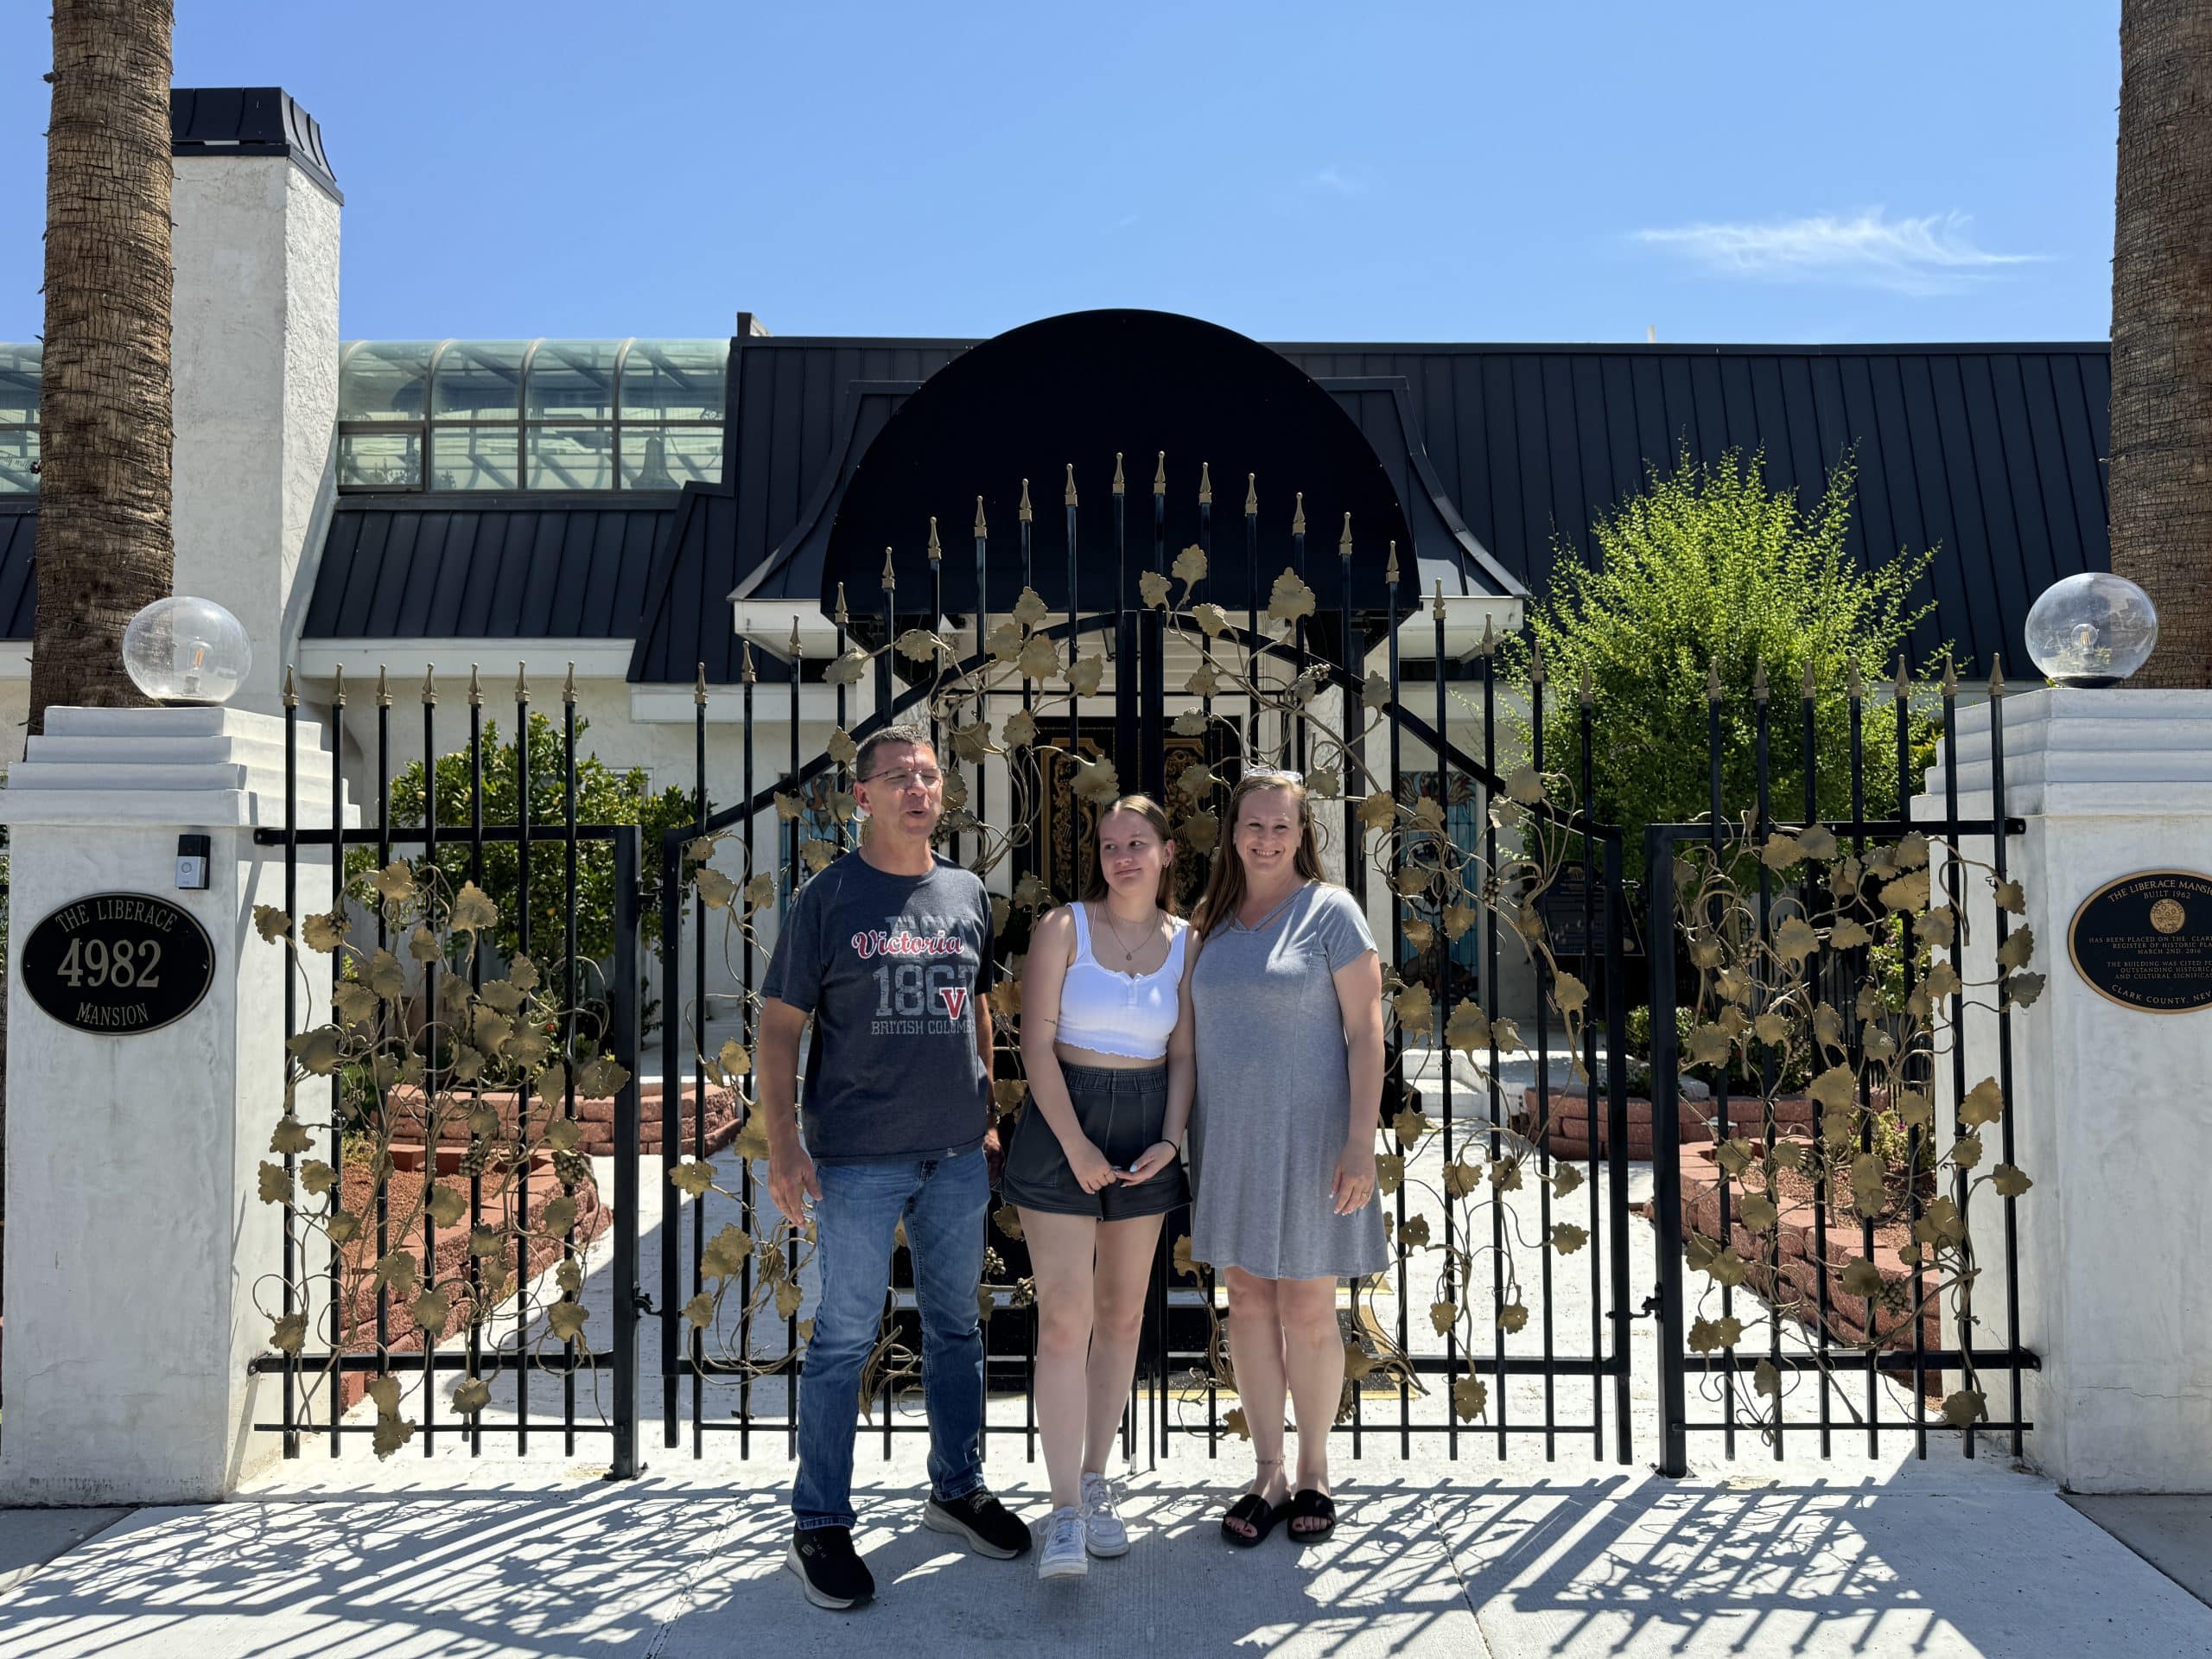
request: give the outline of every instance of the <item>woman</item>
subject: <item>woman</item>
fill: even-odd
[[[1192,1103],[1193,1063],[1188,1024],[1181,1016],[1187,925],[1172,912],[1173,845],[1163,809],[1143,795],[1120,798],[1099,818],[1096,869],[1081,902],[1049,912],[1036,925],[1024,969],[1021,1044],[1030,1095],[1007,1152],[1002,1191],[1018,1208],[1034,1273],[1039,1323],[1034,1393],[1054,1504],[1038,1562],[1040,1579],[1083,1575],[1090,1556],[1121,1556],[1129,1545],[1103,1472],[1128,1396],[1152,1262],[1164,1215],[1189,1201],[1179,1148]]]
[[[1385,1064],[1379,954],[1360,906],[1346,890],[1325,880],[1303,780],[1294,772],[1248,771],[1230,798],[1230,836],[1213,865],[1197,915],[1187,995],[1197,1062],[1197,1114],[1192,1127],[1192,1255],[1224,1273],[1230,1297],[1229,1341],[1237,1389],[1258,1462],[1254,1482],[1222,1519],[1223,1536],[1240,1547],[1255,1546],[1287,1514],[1294,1540],[1316,1541],[1334,1529],[1326,1452],[1344,1378],[1344,1350],[1337,1319],[1338,1281],[1381,1272],[1389,1262],[1376,1183],[1375,1147]],[[1282,1421],[1286,1389],[1294,1408],[1300,1453],[1294,1484],[1284,1477]]]

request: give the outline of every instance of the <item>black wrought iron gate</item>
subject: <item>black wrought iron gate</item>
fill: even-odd
[[[1325,569],[1309,551],[1304,509],[1263,526],[1255,486],[1223,549],[1201,468],[1194,542],[1169,556],[1164,459],[1134,557],[1117,459],[1110,519],[1116,603],[1084,609],[1074,468],[1065,488],[1061,601],[1045,599],[1027,485],[1011,551],[975,516],[973,612],[948,620],[944,548],[929,523],[927,596],[900,595],[891,562],[866,613],[836,595],[834,655],[814,680],[795,626],[779,662],[723,694],[696,687],[687,822],[659,830],[584,822],[574,679],[554,725],[516,684],[513,741],[501,744],[472,674],[465,743],[441,752],[435,679],[422,680],[420,759],[395,775],[391,683],[375,690],[373,823],[285,821],[257,835],[283,856],[283,902],[256,915],[265,939],[296,958],[285,1002],[285,1091],[261,1186],[284,1218],[283,1270],[262,1294],[284,1446],[364,1436],[377,1449],[605,1440],[614,1475],[637,1472],[641,1422],[663,1447],[794,1450],[812,1242],[763,1200],[753,1044],[767,926],[810,873],[856,845],[849,772],[857,741],[893,719],[927,722],[948,772],[944,851],[985,874],[1008,963],[1080,869],[1084,817],[1132,784],[1170,804],[1185,855],[1204,859],[1225,833],[1217,810],[1237,767],[1257,760],[1300,771],[1382,943],[1390,1031],[1378,1166],[1395,1260],[1343,1307],[1349,1380],[1339,1426],[1356,1456],[1368,1440],[1632,1459],[1639,1345],[1659,1384],[1648,1426],[1662,1471],[1685,1471],[1691,1434],[1834,1449],[1839,1432],[1988,1434],[2024,1435],[2019,1292],[2010,1023],[2039,990],[2005,851],[2016,824],[1961,810],[1955,768],[1940,815],[1872,814],[1859,664],[1804,664],[1795,822],[1778,821],[1764,671],[1751,697],[1751,799],[1723,790],[1731,718],[1716,664],[1708,689],[1708,811],[1645,837],[1650,1047],[1629,1041],[1629,853],[1592,786],[1605,715],[1588,686],[1551,687],[1541,652],[1490,632],[1469,652],[1446,637],[1452,601],[1402,588],[1395,545],[1361,603],[1349,522]],[[1133,1456],[1167,1460],[1240,1433],[1217,1286],[1172,1217],[1160,1249],[1125,1441]],[[982,1291],[992,1437],[1035,1457],[1032,1295],[1017,1217],[1000,1209]],[[910,1293],[898,1278],[860,1402],[883,1447],[920,1429]],[[1885,760],[1903,803],[1919,720],[1958,751],[1959,688],[1948,676],[1938,696],[1900,677]],[[349,706],[340,679],[327,752],[288,741],[287,779],[324,767],[340,795]],[[1017,973],[1000,986],[999,1109],[1020,1110]],[[1847,683],[1848,761],[1819,770],[1815,726]],[[2003,687],[1971,714],[2002,799]],[[1631,1156],[1651,1158],[1649,1230],[1630,1205]],[[338,891],[306,915],[300,894],[336,871]],[[1648,1058],[1650,1101],[1631,1100],[1630,1067]]]
[[[806,1244],[762,1199],[757,1128],[716,1157],[714,1096],[753,1099],[753,1038],[766,922],[817,866],[855,845],[849,789],[854,744],[893,719],[926,722],[950,773],[944,846],[1000,894],[1001,945],[1016,955],[1036,910],[1071,896],[1044,882],[1037,825],[1070,820],[1132,785],[1171,804],[1186,850],[1210,853],[1223,829],[1212,813],[1241,758],[1262,754],[1306,772],[1356,894],[1388,898],[1384,950],[1392,1021],[1381,1155],[1396,1262],[1382,1281],[1354,1287],[1345,1317],[1351,1380],[1341,1427],[1356,1454],[1368,1436],[1508,1446],[1516,1438],[1628,1459],[1633,1446],[1630,1352],[1633,1281],[1625,1081],[1599,1056],[1622,1053],[1625,990],[1622,837],[1570,803],[1578,780],[1586,798],[1595,709],[1579,696],[1570,715],[1581,779],[1548,777],[1546,741],[1559,719],[1537,663],[1532,686],[1511,684],[1494,635],[1464,664],[1446,652],[1446,607],[1402,588],[1395,546],[1366,554],[1387,563],[1381,612],[1356,609],[1350,580],[1327,617],[1310,587],[1304,512],[1263,536],[1255,490],[1244,503],[1241,619],[1202,598],[1216,562],[1211,485],[1201,474],[1196,542],[1170,557],[1161,468],[1147,550],[1132,556],[1117,461],[1111,523],[1122,603],[1094,613],[1043,600],[1026,485],[1014,551],[1021,598],[1001,618],[982,607],[955,631],[944,625],[945,551],[928,525],[931,594],[900,594],[890,559],[868,613],[836,595],[832,737],[803,753],[805,685],[795,630],[775,681],[759,678],[749,647],[737,704],[736,801],[715,810],[709,785],[710,692],[696,690],[694,741],[698,817],[661,842],[661,1076],[686,1081],[660,1092],[659,1402],[663,1445],[699,1455],[715,1435],[794,1445],[791,1378],[804,1360]],[[1217,1284],[1187,1254],[1187,1217],[1172,1217],[1163,1236],[1126,1441],[1157,1459],[1236,1433]],[[1013,1433],[1033,1459],[1033,1328],[1018,1224],[998,1211],[982,1299],[993,1438]],[[863,1395],[883,1445],[920,1428],[901,1273]],[[1499,994],[1502,952],[1528,958],[1529,1012],[1517,1023]],[[998,567],[980,501],[973,532],[974,594],[989,595]],[[1062,526],[1067,595],[1083,568],[1072,467]],[[1001,1020],[1001,1109],[1019,1108],[1018,1058]],[[1402,636],[1427,609],[1426,671],[1408,680]],[[1475,802],[1481,830],[1455,844],[1451,802]],[[1262,546],[1287,556],[1263,619]],[[1471,986],[1455,978],[1456,943],[1479,939]],[[1098,758],[1084,729],[1107,712],[1112,753]],[[1421,750],[1423,791],[1405,781],[1407,746]],[[851,719],[848,703],[864,681],[874,690],[866,718]],[[1348,524],[1336,550],[1345,571],[1357,554]],[[1476,753],[1446,735],[1480,726]]]

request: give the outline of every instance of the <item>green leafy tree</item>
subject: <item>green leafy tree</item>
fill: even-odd
[[[649,943],[660,938],[659,886],[663,873],[659,848],[663,832],[696,824],[696,794],[673,785],[652,794],[642,768],[618,772],[582,747],[589,722],[579,720],[575,816],[580,824],[640,825],[641,931]],[[613,848],[605,840],[579,842],[576,917],[578,960],[605,963],[615,950]],[[568,918],[564,848],[556,840],[533,838],[531,857],[530,952],[541,964],[556,962],[565,952]],[[472,808],[469,755],[467,747],[436,758],[437,823],[457,836],[437,849],[436,862],[451,892],[471,875],[471,849],[463,839]],[[530,817],[534,827],[556,828],[565,821],[564,743],[561,732],[547,715],[533,714],[529,721]],[[493,938],[501,957],[511,958],[522,950],[520,869],[518,844],[511,841],[485,844],[480,885],[500,912]],[[495,721],[483,725],[483,822],[489,826],[517,823],[519,785],[515,744],[503,741]],[[418,760],[399,773],[391,784],[391,822],[412,830],[424,823],[424,767]],[[359,884],[375,867],[374,848],[359,848],[347,854],[348,883]],[[429,861],[420,855],[409,860],[423,871]]]
[[[1809,664],[1814,689],[1815,795],[1823,817],[1848,817],[1852,801],[1847,673],[1855,664],[1863,683],[1866,804],[1869,817],[1888,817],[1897,806],[1897,728],[1891,696],[1898,657],[1933,604],[1915,604],[1912,594],[1934,560],[1932,549],[1862,568],[1846,545],[1853,474],[1848,458],[1831,473],[1823,496],[1808,511],[1792,491],[1767,486],[1761,457],[1729,454],[1715,465],[1699,466],[1684,451],[1671,475],[1651,469],[1646,488],[1593,523],[1591,555],[1561,545],[1546,598],[1531,607],[1529,633],[1541,645],[1548,686],[1545,766],[1580,783],[1581,759],[1575,703],[1586,671],[1594,697],[1592,774],[1598,816],[1627,830],[1627,862],[1640,874],[1646,824],[1699,820],[1709,811],[1708,674],[1717,671],[1720,687],[1723,803],[1735,815],[1757,801],[1755,679],[1763,665],[1770,690],[1770,799],[1777,821],[1795,820],[1803,810],[1802,686]],[[1503,648],[1507,671],[1525,685],[1532,659],[1525,638]],[[1925,724],[1916,715],[1909,741],[1919,741]]]

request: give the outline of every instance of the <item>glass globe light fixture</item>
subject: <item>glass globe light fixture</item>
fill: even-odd
[[[252,652],[245,630],[234,615],[219,605],[203,598],[179,595],[158,600],[138,612],[126,626],[123,645],[124,663],[131,679],[142,692],[159,703],[188,706],[219,706],[235,693],[250,671]]]
[[[2031,659],[2048,678],[2062,686],[2090,688],[2116,685],[2139,669],[2151,655],[2158,636],[2158,617],[2149,596],[2132,581],[2104,572],[2086,572],[2063,579],[2046,589],[2033,604],[2024,624],[2025,644]]]

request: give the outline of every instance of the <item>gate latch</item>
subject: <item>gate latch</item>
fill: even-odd
[[[656,1317],[660,1313],[650,1295],[639,1288],[633,1287],[632,1292],[634,1308],[639,1313]]]

